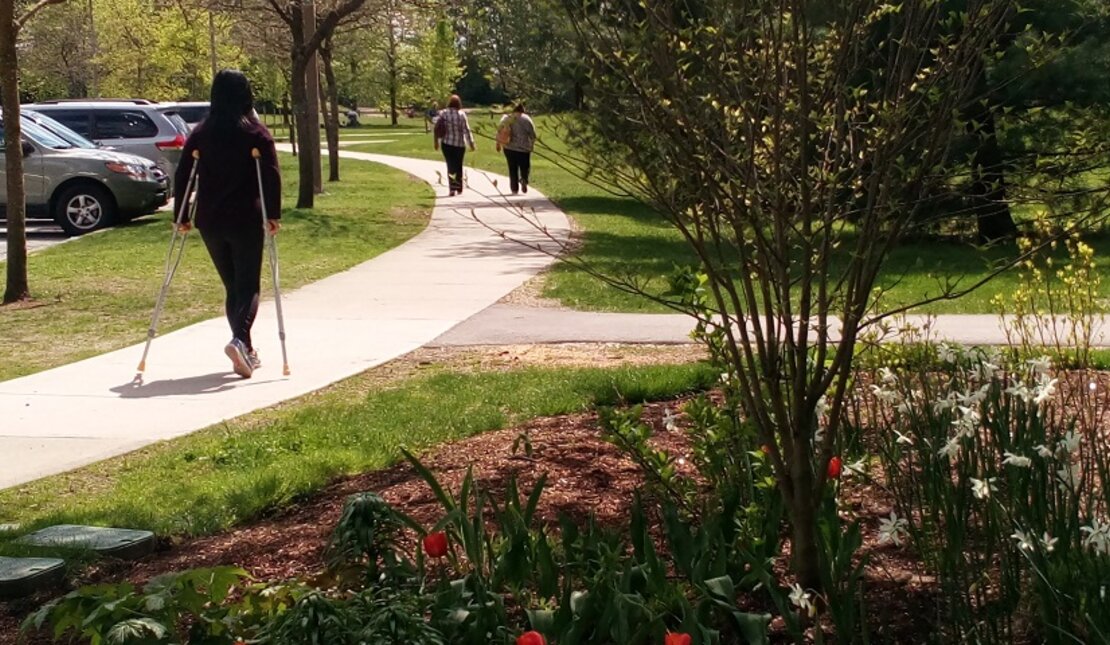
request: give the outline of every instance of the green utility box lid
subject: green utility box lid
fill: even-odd
[[[63,560],[54,558],[20,558],[0,556],[0,598],[14,598],[28,596],[40,590],[51,587],[61,582],[65,574],[65,564]]]
[[[90,551],[103,555],[124,559],[137,559],[153,552],[155,545],[155,535],[148,531],[75,525],[54,525],[19,538],[16,543],[35,547],[56,548]]]

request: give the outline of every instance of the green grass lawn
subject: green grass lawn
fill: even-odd
[[[338,476],[386,467],[400,460],[402,446],[419,451],[439,443],[513,425],[534,417],[584,411],[600,405],[661,399],[712,386],[717,375],[707,364],[691,364],[601,369],[552,369],[524,368],[483,374],[462,366],[424,366],[419,373],[384,384],[373,370],[314,394],[115,459],[0,492],[0,523],[19,522],[27,529],[54,523],[86,523],[144,528],[161,534],[192,535],[209,533],[232,526],[316,490]]]
[[[17,377],[144,341],[163,273],[163,265],[170,238],[171,212],[162,212],[34,254],[29,258],[29,277],[34,303],[0,308],[0,380]],[[282,289],[292,289],[355,265],[397,245],[419,232],[426,224],[433,202],[433,192],[427,185],[399,171],[359,161],[343,161],[340,184],[327,184],[313,211],[285,208],[280,242]],[[161,333],[222,314],[223,290],[198,235],[191,233],[181,267],[173,281],[159,328]],[[295,204],[296,184],[295,159],[282,154],[285,204]]]
[[[573,174],[548,157],[558,154],[564,145],[553,137],[549,121],[541,117],[536,120],[542,141],[533,157],[533,184],[572,216],[583,230],[582,259],[608,275],[631,276],[646,284],[651,291],[666,292],[668,285],[667,277],[677,265],[692,265],[695,258],[677,232],[643,204],[631,199],[616,197]],[[886,306],[908,304],[941,294],[947,281],[958,287],[967,287],[989,274],[992,268],[1017,253],[1012,245],[986,249],[952,241],[906,241],[891,255],[880,284],[889,291],[883,300]],[[546,280],[543,294],[573,308],[587,310],[661,312],[667,310],[645,298],[621,292],[604,284],[571,265],[555,265]],[[368,140],[344,149],[440,160],[420,119],[404,120],[398,130],[387,127],[383,121],[361,129],[343,129],[340,137],[349,141]],[[918,313],[994,313],[989,302],[994,295],[1013,292],[1022,279],[1016,274],[1006,274],[960,300],[939,302],[922,309]],[[484,112],[470,114],[472,127],[479,132],[477,152],[467,152],[466,164],[477,169],[507,174],[504,158],[493,149],[496,120]],[[1087,241],[1096,249],[1095,260],[1104,273],[1110,272],[1110,236],[1100,234]],[[1110,281],[1103,281],[1101,296],[1110,299]],[[1062,249],[1057,256],[1062,261],[1065,256]]]

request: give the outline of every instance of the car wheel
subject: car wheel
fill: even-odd
[[[83,183],[68,187],[59,194],[54,205],[54,218],[67,234],[76,236],[109,226],[116,221],[116,208],[113,200],[108,191],[94,184]]]

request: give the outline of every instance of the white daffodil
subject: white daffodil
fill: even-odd
[[[952,364],[958,361],[961,356],[957,347],[947,343],[945,343],[938,346],[937,350],[939,360],[944,363],[948,364]]]
[[[1079,481],[1079,464],[1071,463],[1064,465],[1058,469],[1056,474],[1060,488],[1066,490],[1070,489],[1074,490],[1077,486]]]
[[[911,437],[904,435],[896,430],[894,431],[897,436],[896,443],[910,446],[914,445],[914,441]]]
[[[1034,538],[1024,531],[1020,530],[1016,530],[1010,537],[1018,541],[1019,548],[1024,551],[1034,551]]]
[[[826,415],[828,408],[827,397],[823,394],[818,400],[815,407],[815,413],[818,418],[822,417]]]
[[[1051,537],[1049,533],[1045,532],[1044,531],[1041,541],[1043,547],[1046,553],[1051,553],[1054,551],[1056,543],[1058,542],[1058,538]]]
[[[1094,518],[1090,526],[1082,526],[1080,531],[1087,534],[1082,541],[1082,545],[1100,553],[1110,553],[1110,524],[1101,523],[1098,518]]]
[[[1079,445],[1080,447],[1081,438],[1074,430],[1070,430],[1062,439],[1057,449],[1068,454],[1073,454],[1078,451]]]
[[[939,414],[956,406],[956,393],[950,392],[945,398],[936,400],[933,404],[933,410],[935,414]]]
[[[865,475],[867,468],[866,458],[861,458],[855,462],[843,465],[844,476],[847,477],[854,474],[857,475]]]
[[[665,429],[669,432],[673,432],[678,428],[676,423],[678,416],[670,409],[665,407],[663,419]]]
[[[897,377],[891,369],[887,367],[883,367],[879,369],[879,374],[881,382],[887,385],[894,385],[897,381]]]
[[[990,381],[997,376],[998,376],[1001,370],[999,366],[985,359],[978,364],[978,375],[981,380],[986,381]]]
[[[1026,403],[1032,402],[1034,399],[1034,393],[1029,387],[1021,383],[1015,383],[1005,390],[1005,393],[1011,396],[1019,399]]]
[[[957,399],[961,406],[970,408],[977,407],[986,399],[989,391],[989,385],[986,385],[973,392],[957,394]]]
[[[791,586],[789,597],[791,602],[800,612],[804,612],[811,616],[815,615],[816,611],[816,607],[812,602],[812,597],[810,593],[806,591],[798,584],[794,582]]]
[[[1042,444],[1035,447],[1035,450],[1039,456],[1045,459],[1051,459],[1054,455],[1054,451],[1046,446],[1047,445]]]
[[[1027,362],[1032,368],[1035,375],[1040,376],[1048,372],[1052,367],[1052,361],[1050,357],[1046,356],[1042,356],[1038,358],[1029,360]]]
[[[1003,465],[1008,465],[1023,468],[1030,468],[1032,460],[1028,457],[1021,456],[1007,451],[1008,452],[1004,452],[1005,459],[1003,461]]]
[[[950,438],[942,448],[938,452],[938,456],[942,457],[953,458],[959,454],[961,448],[959,442],[961,437],[957,435],[957,436]]]
[[[1033,401],[1036,405],[1041,406],[1055,394],[1058,379],[1054,378],[1046,380],[1042,379],[1033,390]]]
[[[878,544],[884,544],[890,542],[897,546],[902,546],[903,537],[908,535],[907,527],[908,523],[906,519],[900,518],[892,511],[888,518],[884,518],[880,520]]]
[[[902,396],[898,391],[886,388],[873,384],[871,387],[872,394],[881,402],[888,405],[898,405],[902,400]]]
[[[973,478],[969,478],[972,485],[972,492],[977,499],[988,499],[995,490],[994,484],[995,478],[990,478],[983,480]]]

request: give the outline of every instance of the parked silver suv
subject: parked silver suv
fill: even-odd
[[[190,128],[179,115],[174,104],[160,104],[142,99],[125,100],[61,100],[27,104],[26,108],[53,118],[88,139],[98,144],[141,156],[154,161],[169,177],[173,175]]]
[[[78,235],[157,210],[169,200],[169,184],[166,174],[151,161],[138,156],[109,150],[77,146],[25,116],[21,121],[23,135],[24,175],[29,218],[50,217],[70,235]],[[6,184],[0,181],[0,208],[7,205]],[[5,156],[0,146],[0,167],[5,167]],[[0,121],[0,145],[4,141],[3,122]]]

